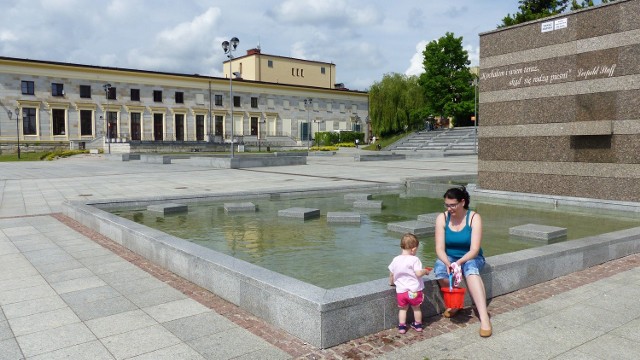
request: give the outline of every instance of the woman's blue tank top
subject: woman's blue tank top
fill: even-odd
[[[462,257],[470,250],[472,229],[470,225],[470,210],[467,210],[465,227],[459,231],[454,231],[449,228],[450,215],[447,211],[446,217],[445,230],[445,250],[447,255],[457,259]],[[483,255],[482,249],[480,249],[478,255]]]

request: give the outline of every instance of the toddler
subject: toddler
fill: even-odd
[[[421,277],[429,273],[429,269],[424,269],[419,258],[415,256],[419,245],[419,241],[415,235],[411,233],[403,234],[400,244],[402,250],[401,254],[395,257],[389,266],[390,274],[389,282],[391,286],[395,286],[399,311],[399,320],[398,331],[402,334],[406,333],[407,329],[406,321],[408,308],[411,306],[415,320],[410,325],[413,329],[419,332],[423,331],[422,322],[422,315],[420,306],[424,297],[423,291],[424,287],[424,283]]]

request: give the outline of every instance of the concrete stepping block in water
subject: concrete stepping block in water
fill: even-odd
[[[431,224],[435,224],[437,216],[441,214],[440,212],[435,212],[437,213],[432,213],[422,214],[418,215],[417,220],[417,221],[424,222]]]
[[[241,202],[239,203],[224,203],[224,209],[225,213],[246,212],[255,212],[256,210],[256,205],[251,202]]]
[[[344,200],[349,201],[365,200],[369,200],[372,198],[372,194],[360,193],[350,193],[344,195]]]
[[[356,200],[358,201],[354,201],[353,206],[354,208],[375,209],[381,209],[382,207],[382,201],[380,200]]]
[[[435,232],[435,225],[424,222],[413,220],[409,221],[391,223],[387,224],[387,230],[400,233],[412,233],[416,235],[433,235]]]
[[[357,213],[351,212],[327,212],[327,222],[332,223],[361,223],[361,215]]]
[[[278,211],[278,216],[283,217],[295,218],[307,220],[306,219],[316,218],[320,216],[320,209],[307,208],[295,207],[294,208],[284,209]]]
[[[188,206],[183,204],[171,203],[167,203],[163,204],[158,204],[148,205],[147,208],[148,211],[158,212],[164,214],[170,214],[188,212]]]
[[[509,228],[509,234],[519,239],[534,240],[548,243],[566,238],[568,229],[560,227],[550,226],[535,224],[526,224],[519,226]]]

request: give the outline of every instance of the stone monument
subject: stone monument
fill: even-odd
[[[625,201],[640,201],[640,0],[620,0],[613,2],[480,34],[479,113],[479,141],[478,186],[483,189]]]

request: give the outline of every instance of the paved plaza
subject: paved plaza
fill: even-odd
[[[400,335],[393,328],[328,349],[317,349],[274,327],[203,289],[160,268],[95,232],[61,215],[61,204],[67,200],[105,200],[174,195],[220,194],[244,191],[284,191],[401,183],[408,178],[472,175],[477,173],[477,158],[473,156],[358,162],[353,159],[354,150],[342,151],[337,156],[310,156],[307,165],[244,169],[215,169],[191,166],[179,161],[167,165],[106,160],[102,155],[86,155],[50,162],[0,163],[0,359],[347,359],[370,358],[403,359],[490,359],[512,358],[527,359],[636,359],[640,351],[640,255],[633,255],[492,299],[488,304],[495,330],[493,336],[486,339],[478,337],[478,321],[469,308],[452,320],[437,316],[425,320],[425,332]]]

